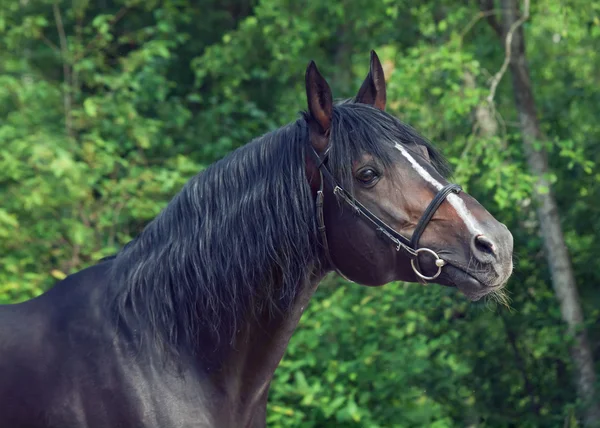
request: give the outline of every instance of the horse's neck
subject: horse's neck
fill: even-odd
[[[218,372],[213,374],[214,379],[225,392],[235,403],[243,403],[244,407],[251,408],[266,399],[266,395],[273,375],[282,358],[303,313],[323,276],[315,274],[307,284],[302,285],[292,306],[286,313],[275,315],[264,314],[261,319],[249,321],[244,329],[238,334],[235,344],[229,348],[223,356],[221,368]]]

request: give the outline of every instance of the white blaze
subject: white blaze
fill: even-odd
[[[472,234],[476,236],[482,234],[483,234],[482,229],[477,221],[467,207],[463,200],[456,193],[451,193],[447,196],[447,200],[456,211]],[[399,150],[402,154],[410,163],[420,176],[438,190],[441,190],[444,186],[428,173],[410,154],[402,145],[396,143],[395,148]]]

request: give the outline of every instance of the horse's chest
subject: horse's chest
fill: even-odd
[[[201,428],[216,427],[211,410],[210,401],[201,390],[192,387],[184,381],[174,387],[172,380],[165,379],[161,382],[149,381],[145,378],[125,376],[101,380],[88,378],[86,381],[56,395],[51,410],[53,423],[49,426],[63,427],[74,426],[81,428],[127,428],[131,427],[148,428],[176,427],[189,428]]]

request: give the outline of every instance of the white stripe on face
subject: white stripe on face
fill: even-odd
[[[475,236],[483,234],[482,229],[477,221],[467,207],[463,200],[457,195],[457,194],[451,193],[446,197],[448,201],[456,211],[463,221],[471,233]],[[441,190],[444,186],[428,173],[410,154],[402,145],[396,143],[395,148],[400,151],[422,178],[433,186],[434,186],[437,191]]]

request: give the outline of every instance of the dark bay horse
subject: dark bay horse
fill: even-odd
[[[446,180],[446,166],[437,151],[413,130],[385,112],[386,90],[382,66],[372,51],[370,72],[355,98],[334,105],[329,86],[311,61],[306,73],[307,111],[297,121],[252,141],[194,177],[142,233],[115,255],[68,277],[41,296],[24,303],[0,307],[0,428],[264,427],[270,381],[303,312],[322,277],[333,270],[361,285],[378,286],[394,281],[428,282],[454,286],[473,301],[502,288],[512,272],[512,234],[474,199]]]

